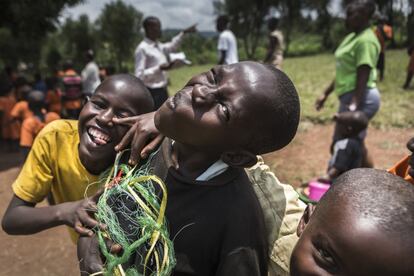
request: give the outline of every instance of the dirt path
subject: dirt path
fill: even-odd
[[[71,242],[65,227],[59,227],[31,236],[9,236],[0,229],[0,243],[4,247],[0,252],[0,275],[29,275],[33,276],[42,275],[79,275],[76,254],[76,248]],[[286,148],[279,152],[266,155],[265,160],[280,179],[284,182],[296,186],[316,176],[323,174],[329,157],[328,149],[332,130],[331,126],[312,125],[308,123],[303,123],[294,141]],[[367,145],[375,160],[376,167],[383,169],[389,167],[407,153],[405,146],[406,141],[414,134],[414,129],[396,129],[384,130],[370,129],[368,134]],[[0,151],[0,215],[2,216],[12,195],[11,186],[19,171],[19,157],[15,154],[11,154]]]

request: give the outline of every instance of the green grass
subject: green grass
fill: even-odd
[[[338,101],[334,93],[330,96],[323,110],[318,113],[314,108],[314,104],[315,100],[324,90],[334,78],[335,71],[335,67],[333,54],[322,54],[313,56],[292,58],[286,59],[284,63],[284,69],[295,85],[300,95],[302,111],[302,120],[311,121],[317,123],[326,123],[331,121],[332,115],[336,112],[338,105]],[[405,51],[401,50],[394,50],[386,52],[386,69],[384,81],[379,83],[378,86],[381,93],[381,108],[373,120],[373,125],[380,128],[397,127],[414,127],[414,81],[411,90],[406,91],[401,88],[405,80],[408,61],[408,57]],[[170,94],[173,94],[184,86],[187,81],[193,76],[201,72],[209,70],[213,65],[201,65],[181,68],[170,72],[170,78],[171,82],[169,88]]]

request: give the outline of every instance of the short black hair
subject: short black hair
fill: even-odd
[[[268,19],[268,27],[273,30],[274,29],[276,29],[277,28],[279,23],[279,19],[276,17],[272,17]]]
[[[229,21],[229,17],[226,15],[220,15],[219,17],[218,15],[216,22],[220,24],[222,24],[226,26],[228,25]]]
[[[28,94],[27,98],[29,109],[33,111],[39,111],[44,107],[45,103],[45,98],[46,98],[44,93],[40,91],[34,90],[33,90]]]
[[[256,154],[262,154],[281,149],[291,142],[295,135],[299,124],[300,116],[300,103],[297,91],[293,83],[286,74],[272,65],[268,64],[260,64],[263,66],[270,72],[274,79],[268,81],[272,84],[273,90],[269,91],[271,100],[267,102],[268,106],[270,107],[267,116],[274,118],[272,121],[272,125],[263,125],[258,121],[256,128],[258,133],[253,136],[247,147],[247,149]]]
[[[140,79],[133,75],[129,74],[116,74],[108,77],[95,89],[98,90],[100,86],[104,85],[108,82],[113,81],[120,80],[134,87],[134,89],[138,94],[138,91],[142,91],[140,93],[141,95],[140,100],[142,104],[141,106],[145,106],[141,113],[142,114],[154,111],[154,102],[152,97],[151,94],[148,89]]]
[[[343,112],[336,115],[335,119],[338,124],[341,124],[348,127],[352,127],[352,134],[356,134],[363,130],[367,128],[369,121],[368,117],[367,116],[364,112],[360,111],[346,111],[348,112]]]
[[[333,181],[331,187],[318,204],[317,209],[329,208],[344,199],[352,206],[352,210],[357,215],[367,219],[375,223],[378,227],[392,236],[398,236],[406,240],[414,241],[412,238],[412,231],[414,228],[414,185],[406,181],[402,178],[382,170],[365,168],[360,169],[354,169],[346,172]]]
[[[153,16],[149,16],[145,18],[143,22],[143,27],[145,31],[146,31],[150,24],[156,22],[160,22],[160,21],[157,17]]]
[[[365,14],[367,15],[370,20],[374,14],[376,9],[376,5],[374,1],[370,0],[356,0],[349,2],[349,3],[346,7],[347,9],[351,7],[356,9],[360,9],[364,10]]]

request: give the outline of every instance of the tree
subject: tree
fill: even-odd
[[[16,64],[19,60],[29,62],[37,65],[39,60],[41,44],[47,33],[55,30],[61,11],[66,7],[70,7],[82,2],[82,0],[40,0],[36,1],[20,0],[4,0],[0,2],[0,27],[9,30],[13,39],[14,47],[16,53],[16,58],[9,62]],[[0,43],[5,43],[2,40]]]
[[[127,5],[120,0],[106,4],[97,22],[99,26],[99,31],[102,42],[108,47],[110,51],[114,53],[115,63],[119,71],[124,71],[123,64],[126,60],[133,58],[133,50],[140,38],[140,29],[142,18],[142,13],[137,10],[131,5]]]
[[[85,62],[85,54],[87,50],[92,49],[94,50],[96,42],[96,31],[90,22],[87,15],[82,14],[77,21],[70,18],[68,18],[62,27],[60,35],[61,39],[64,43],[64,48],[65,56],[71,58],[77,67],[82,67]]]
[[[322,45],[324,49],[330,49],[334,46],[332,41],[331,32],[332,18],[328,10],[328,6],[329,6],[332,0],[306,0],[305,3],[307,9],[314,10],[317,14],[316,18],[317,24],[317,29],[322,32]]]

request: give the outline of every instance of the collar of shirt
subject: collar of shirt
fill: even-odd
[[[208,168],[200,175],[196,178],[196,181],[207,181],[225,172],[229,167],[229,165],[224,162],[220,159],[219,159]],[[174,140],[171,140],[171,149],[175,142]]]

